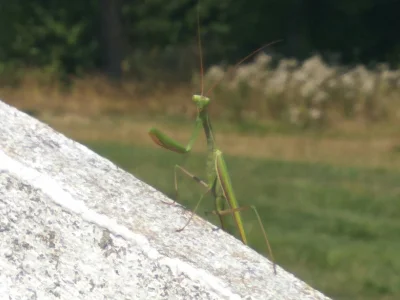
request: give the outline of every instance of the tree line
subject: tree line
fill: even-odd
[[[3,74],[30,67],[37,68],[56,74],[83,74],[89,72],[103,72],[114,77],[120,77],[124,72],[139,77],[145,68],[190,69],[197,65],[199,52],[196,36],[197,28],[197,13],[199,17],[204,55],[208,64],[224,61],[230,63],[236,61],[261,45],[279,39],[283,41],[265,50],[281,57],[293,57],[301,60],[319,52],[330,63],[351,64],[362,63],[368,65],[385,61],[396,68],[400,61],[400,38],[396,31],[400,26],[400,0],[204,0],[84,0],[55,0],[51,1],[27,0],[15,0],[0,2],[0,70]]]

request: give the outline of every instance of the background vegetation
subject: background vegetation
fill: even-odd
[[[219,83],[209,94],[213,100],[211,110],[218,143],[225,153],[240,203],[257,205],[267,228],[278,263],[310,284],[336,299],[398,299],[400,295],[399,223],[400,113],[399,101],[400,91],[400,41],[398,37],[400,1],[391,0],[218,0],[201,0],[199,8],[203,56],[205,60],[205,91]],[[193,154],[187,157],[169,153],[155,146],[146,134],[150,125],[162,128],[182,142],[188,139],[196,111],[189,97],[200,91],[199,54],[196,38],[197,0],[155,0],[137,1],[119,0],[57,1],[15,0],[0,2],[0,98],[48,123],[65,134],[84,143],[172,197],[173,193],[173,163],[183,164],[200,176],[204,175],[204,139],[198,142]],[[192,209],[202,190],[182,177],[180,202]],[[244,213],[252,247],[261,252],[260,233],[252,215]],[[280,39],[284,40],[266,48],[246,64],[233,69],[232,64],[262,45]],[[209,211],[210,200],[200,211]]]

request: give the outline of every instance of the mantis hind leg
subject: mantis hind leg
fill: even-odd
[[[258,221],[260,227],[266,243],[267,249],[269,253],[271,260],[273,264],[274,274],[278,273],[277,272],[276,269],[276,265],[271,247],[267,236],[266,231],[262,223],[261,218],[255,206],[251,205],[252,206],[244,206],[236,208],[232,208],[224,210],[220,210],[212,211],[212,213],[218,215],[219,217],[222,216],[234,213],[234,212],[247,210],[251,208],[254,212]]]
[[[175,230],[178,232],[183,231],[189,224],[193,218],[201,203],[204,198],[204,196],[208,194],[212,189],[211,188],[207,190],[207,192],[202,195],[196,205],[196,206],[193,211],[192,211],[190,216],[188,220],[182,228]]]
[[[215,205],[216,205],[215,209],[216,210],[204,212],[207,214],[211,213],[217,216],[220,222],[221,226],[221,227],[216,228],[216,230],[221,229],[225,231],[227,231],[226,224],[223,218],[223,216],[225,215],[217,213],[220,211],[224,212],[225,211],[225,207],[226,199],[222,196],[216,196],[215,199]]]

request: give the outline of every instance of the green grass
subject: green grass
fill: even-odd
[[[277,263],[326,294],[336,299],[400,299],[400,171],[341,167],[320,164],[302,163],[228,156],[226,159],[238,199],[241,205],[255,204],[261,215],[272,245]],[[115,143],[88,143],[93,150],[110,159],[131,173],[168,195],[174,198],[173,177],[173,166],[176,162],[185,166],[204,179],[204,155],[193,154],[187,157],[172,153],[156,147],[143,148]],[[182,176],[180,183],[180,202],[192,210],[204,189]],[[250,245],[258,251],[264,254],[264,244],[255,218],[250,211],[243,213]],[[212,201],[204,201],[204,205],[199,211],[200,216],[213,208]],[[216,219],[209,215],[209,220],[217,224]]]

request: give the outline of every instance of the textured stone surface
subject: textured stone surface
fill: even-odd
[[[174,232],[187,221],[188,213],[179,206],[169,206],[162,203],[165,196],[85,147],[69,139],[42,123],[0,101],[0,299],[329,299],[289,273],[278,267],[278,275],[274,275],[269,261],[231,236],[220,230],[215,231],[212,225],[198,217],[181,233]]]

